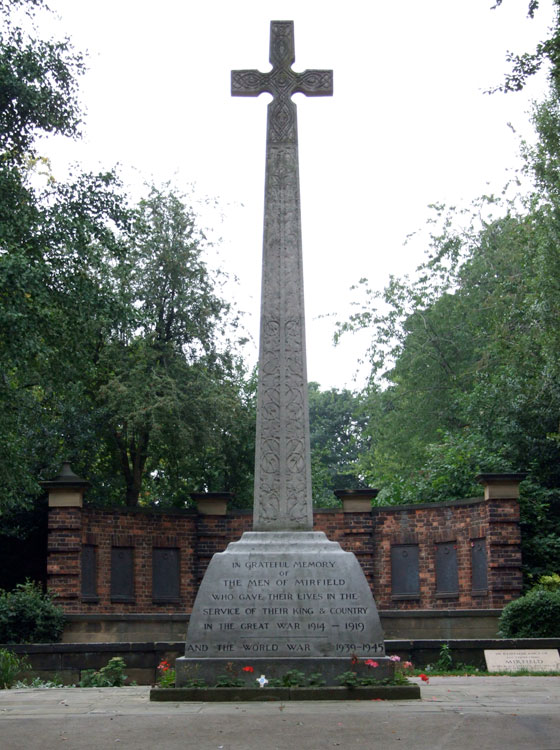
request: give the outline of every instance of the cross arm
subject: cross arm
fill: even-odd
[[[297,75],[297,81],[294,89],[294,93],[302,93],[308,96],[333,96],[333,70],[307,70],[302,73]]]
[[[271,93],[268,80],[269,74],[260,72],[256,70],[235,70],[231,72],[231,96],[258,96],[262,93],[267,92]]]

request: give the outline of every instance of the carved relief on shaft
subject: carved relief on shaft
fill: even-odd
[[[332,94],[332,71],[311,70],[300,74],[291,70],[294,57],[293,22],[271,22],[270,61],[273,67],[269,73],[250,70],[232,72],[232,95],[253,97],[267,91],[275,97],[268,107],[263,262],[255,473],[254,530],[313,529],[312,507],[304,316],[296,105],[291,100],[292,94],[298,92],[316,96]]]
[[[273,145],[267,150],[265,223],[261,320],[261,336],[255,479],[255,528],[263,530],[271,528],[312,528],[312,514],[304,318],[297,159],[297,145]]]

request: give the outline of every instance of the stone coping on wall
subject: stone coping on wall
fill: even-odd
[[[374,513],[390,511],[394,512],[407,511],[411,511],[423,509],[454,507],[474,505],[481,504],[486,502],[484,497],[478,497],[474,498],[468,498],[439,502],[399,505],[376,506],[372,507],[372,512]]]
[[[191,516],[196,517],[198,513],[196,508],[192,506],[181,508],[167,508],[142,506],[138,507],[114,506],[109,507],[92,505],[86,503],[82,509],[86,511],[90,510],[98,512],[149,515],[149,514],[164,515]],[[480,504],[486,502],[485,497],[455,499],[447,501],[401,505],[394,505],[372,506],[372,512],[376,513],[386,511],[398,512],[441,507],[441,508]],[[227,516],[248,516],[253,514],[253,508],[227,508]],[[342,511],[342,503],[334,507],[313,507],[313,513],[326,514],[338,513]]]
[[[65,614],[65,620],[70,623],[75,622],[85,622],[89,621],[94,622],[108,621],[115,622],[132,622],[155,621],[165,622],[169,621],[176,622],[188,622],[191,613],[186,612],[184,613],[125,613],[121,614],[117,613],[71,613]]]
[[[416,609],[418,610],[392,610],[378,609],[379,613],[385,618],[395,618],[402,619],[422,618],[431,619],[438,618],[477,617],[492,616],[499,617],[503,609],[499,608],[491,609],[450,609],[428,610]]]

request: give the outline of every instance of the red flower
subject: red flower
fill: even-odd
[[[425,673],[424,675],[423,673],[419,675],[420,679],[427,683],[429,683],[429,678]]]
[[[375,661],[371,659],[369,659],[364,662],[366,666],[373,667],[379,667],[378,662]]]
[[[169,670],[170,668],[170,664],[166,660],[162,660],[158,666],[158,670],[159,669],[164,672]]]
[[[352,654],[351,659],[351,663],[354,665],[360,662],[356,654]]]
[[[252,673],[254,672],[254,668],[251,666],[246,666],[242,668],[242,671]]]

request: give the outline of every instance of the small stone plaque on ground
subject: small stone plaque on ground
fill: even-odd
[[[484,652],[488,671],[493,672],[513,672],[524,670],[535,672],[547,672],[560,671],[560,661],[558,649],[512,649],[510,650],[485,650]]]

